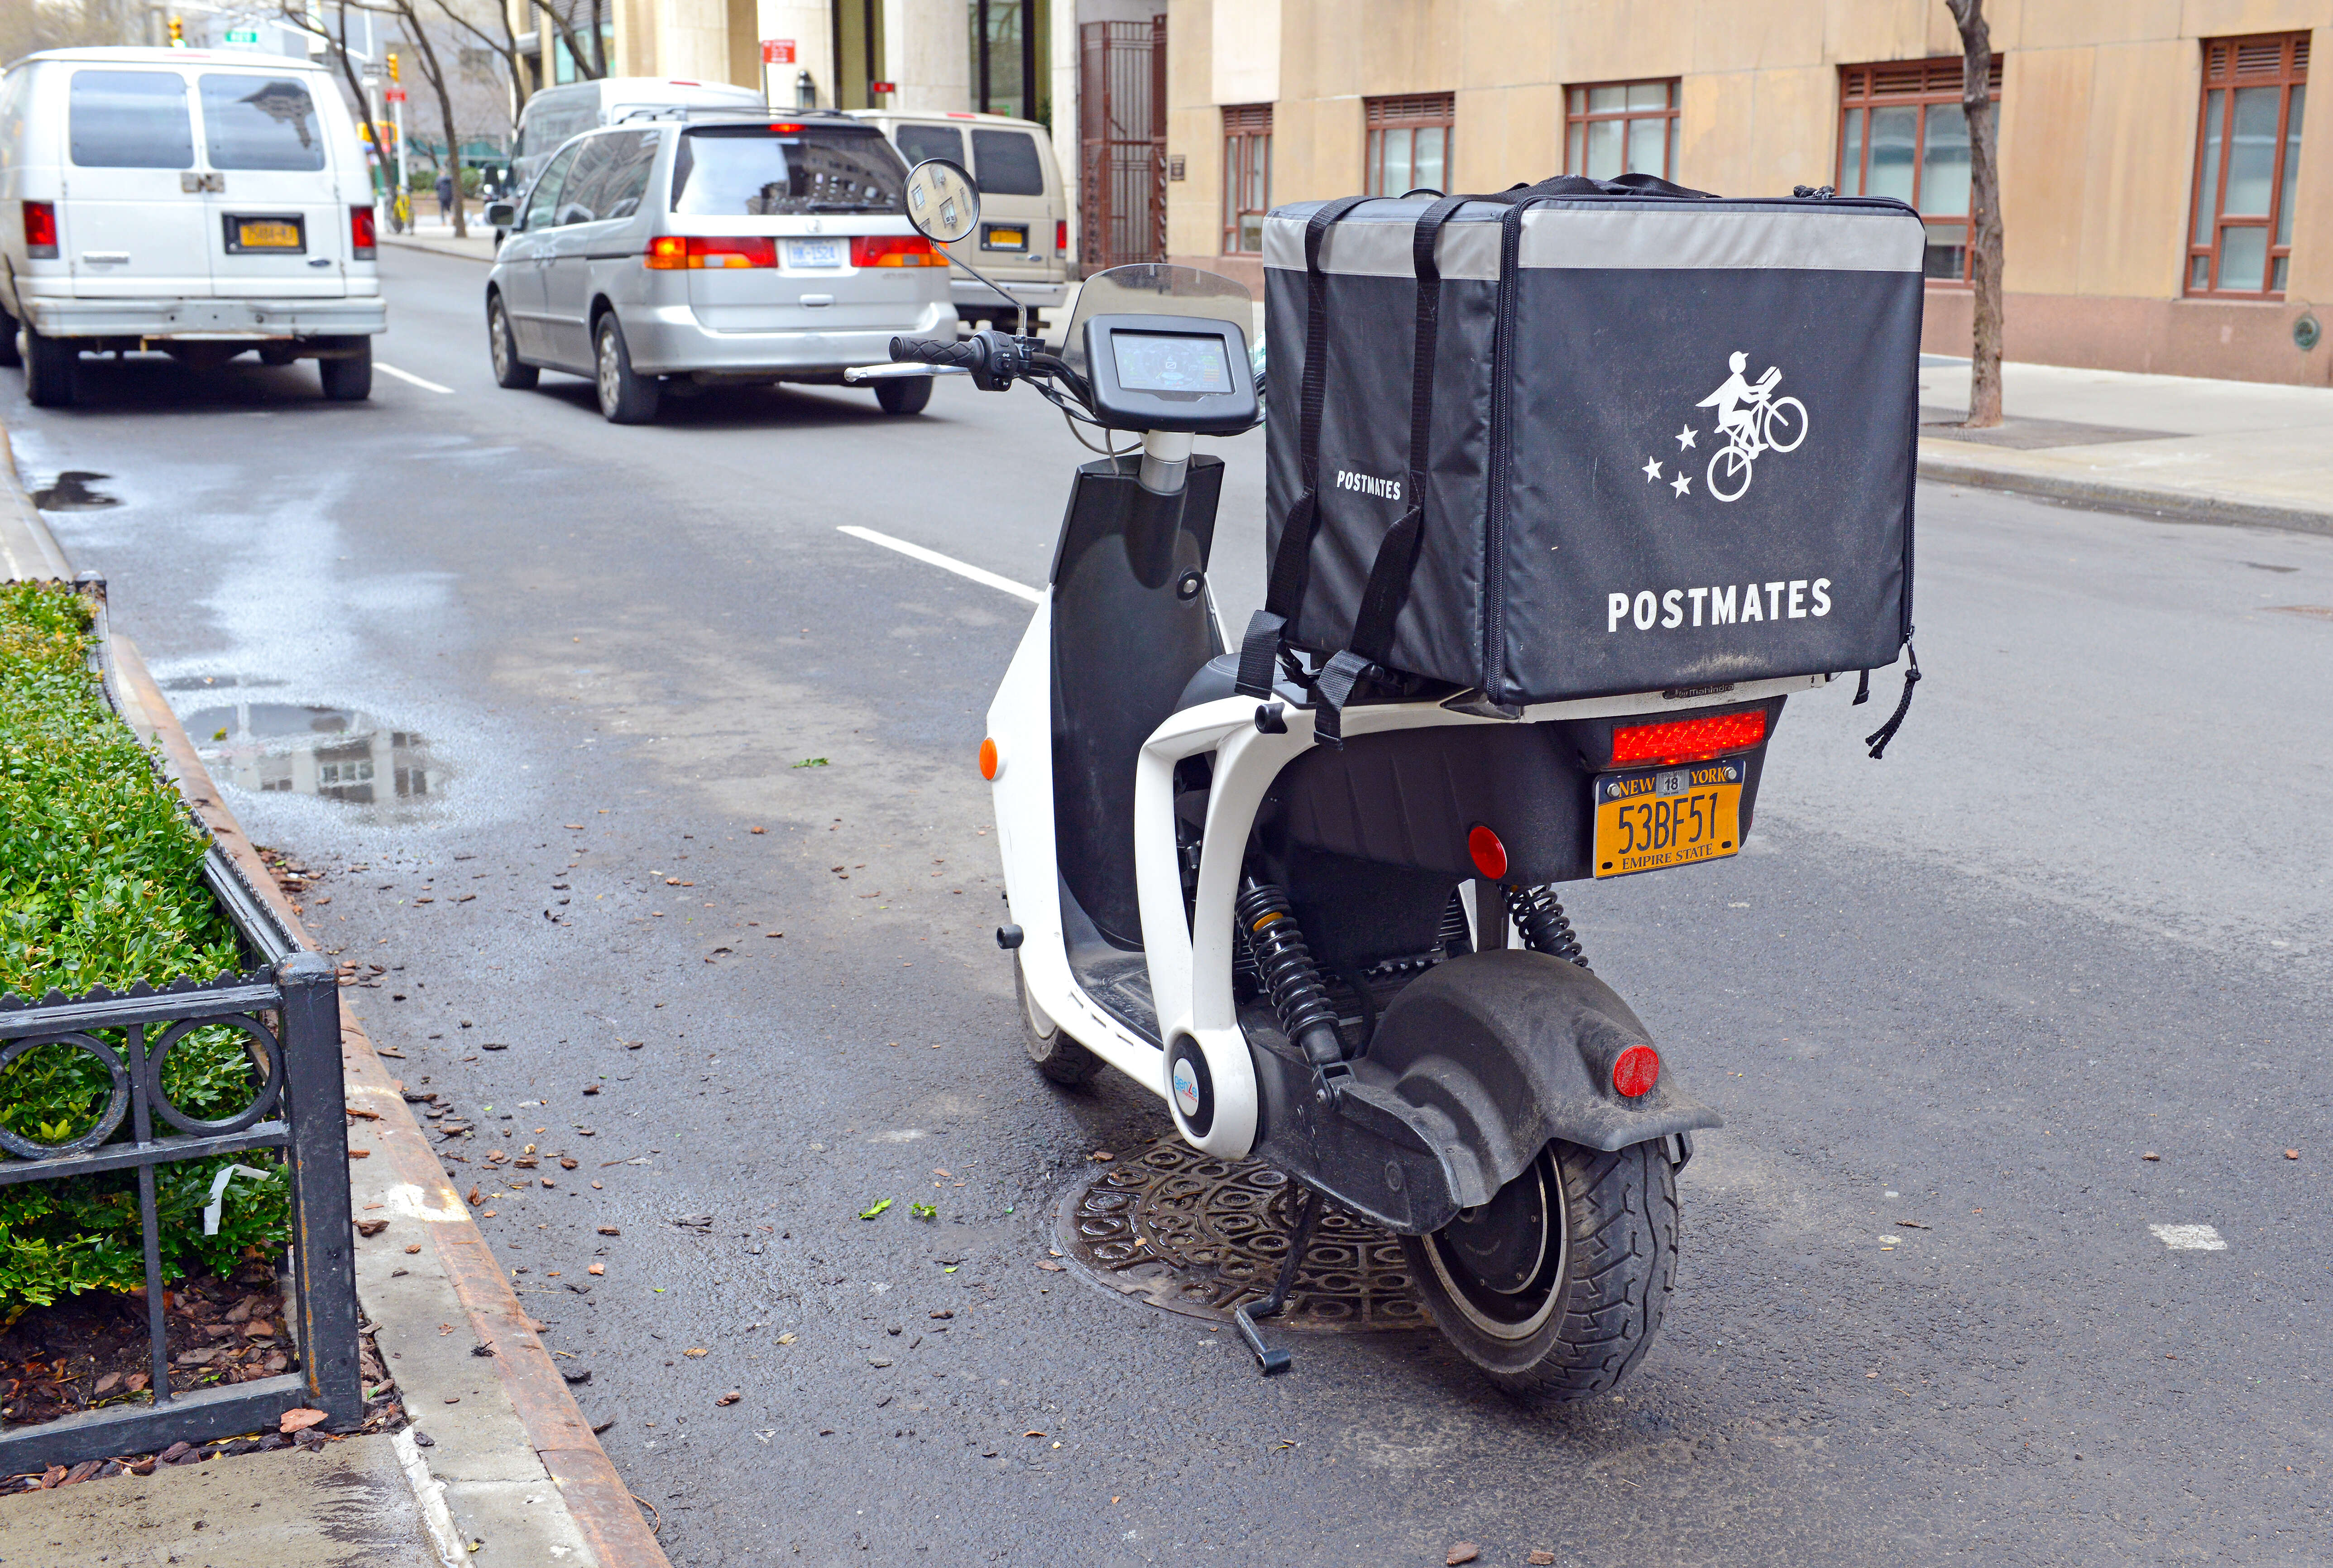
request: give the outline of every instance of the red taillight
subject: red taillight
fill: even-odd
[[[800,123],[772,123],[768,129],[774,133],[799,133],[803,128]]]
[[[23,204],[23,224],[28,256],[33,259],[55,259],[59,254],[59,244],[54,206],[51,202],[25,200]]]
[[[1610,765],[1662,765],[1712,759],[1726,752],[1749,749],[1761,744],[1766,736],[1766,712],[1761,708],[1721,716],[1675,720],[1657,724],[1617,727],[1613,733]]]
[[[1508,870],[1508,855],[1502,842],[1494,832],[1487,826],[1477,824],[1470,830],[1467,842],[1470,856],[1483,878],[1494,881],[1503,880]]]
[[[350,212],[351,254],[354,259],[377,259],[376,214],[370,206],[351,206]]]
[[[776,241],[765,236],[654,236],[644,256],[644,265],[651,270],[676,270],[771,267],[777,266]]]
[[[1636,1098],[1649,1092],[1657,1082],[1661,1063],[1656,1051],[1648,1045],[1637,1044],[1625,1049],[1616,1060],[1613,1070],[1613,1088],[1622,1097]]]
[[[850,242],[850,264],[855,267],[946,266],[948,258],[922,236],[854,236]]]
[[[1066,219],[1057,220],[1056,232],[1056,254],[1066,254],[1068,235]]]

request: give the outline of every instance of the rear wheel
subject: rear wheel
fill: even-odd
[[[922,412],[931,400],[933,378],[926,375],[883,380],[875,382],[875,392],[879,405],[885,413],[894,415],[911,415]]]
[[[76,400],[80,349],[73,340],[45,337],[27,323],[23,327],[24,390],[27,400],[35,407],[58,408],[70,406]]]
[[[1464,1356],[1512,1393],[1572,1400],[1608,1391],[1627,1377],[1651,1344],[1674,1282],[1678,1226],[1675,1173],[1662,1140],[1607,1153],[1556,1140],[1491,1199],[1431,1236],[1403,1238],[1412,1278],[1437,1326]]]
[[[660,402],[660,385],[652,378],[644,378],[633,371],[620,326],[612,309],[600,315],[595,328],[597,391],[600,411],[609,421],[620,424],[642,424],[654,420]]]
[[[521,361],[503,297],[498,292],[489,296],[487,310],[490,357],[496,385],[505,390],[530,390],[539,384],[539,368]]]
[[[369,399],[372,381],[371,345],[370,336],[356,340],[356,351],[348,357],[318,359],[318,368],[323,393],[328,399],[338,401],[358,401]]]
[[[1024,1045],[1030,1059],[1040,1073],[1057,1083],[1074,1087],[1088,1082],[1104,1064],[1099,1057],[1060,1028],[1030,995],[1017,955],[1014,960],[1015,989],[1024,1031]]]

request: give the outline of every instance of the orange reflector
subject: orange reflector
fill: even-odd
[[[1621,1096],[1631,1098],[1639,1097],[1650,1092],[1657,1081],[1661,1065],[1656,1052],[1648,1045],[1638,1044],[1628,1047],[1618,1058],[1613,1068],[1613,1087]]]
[[[1612,737],[1611,765],[1661,765],[1712,759],[1726,752],[1748,749],[1760,745],[1766,737],[1766,712],[1762,708],[1720,716],[1683,719],[1656,724],[1616,727]]]
[[[996,743],[992,737],[983,739],[978,750],[978,765],[980,773],[985,781],[994,782],[1000,774],[1002,767],[1002,756]]]
[[[1503,880],[1508,868],[1508,857],[1503,842],[1490,827],[1477,824],[1468,833],[1468,846],[1471,858],[1483,877],[1494,881]]]

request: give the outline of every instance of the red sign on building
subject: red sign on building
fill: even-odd
[[[762,63],[765,65],[796,63],[795,41],[788,39],[765,39],[761,41]]]

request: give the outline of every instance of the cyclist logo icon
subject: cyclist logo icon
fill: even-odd
[[[1737,351],[1729,355],[1729,378],[1695,406],[1717,410],[1717,434],[1727,438],[1727,445],[1712,454],[1706,472],[1707,491],[1723,502],[1733,502],[1747,493],[1755,459],[1767,452],[1788,453],[1800,446],[1808,432],[1808,414],[1802,403],[1791,397],[1774,398],[1772,393],[1781,376],[1779,367],[1770,367],[1755,383],[1744,380],[1747,354]]]

